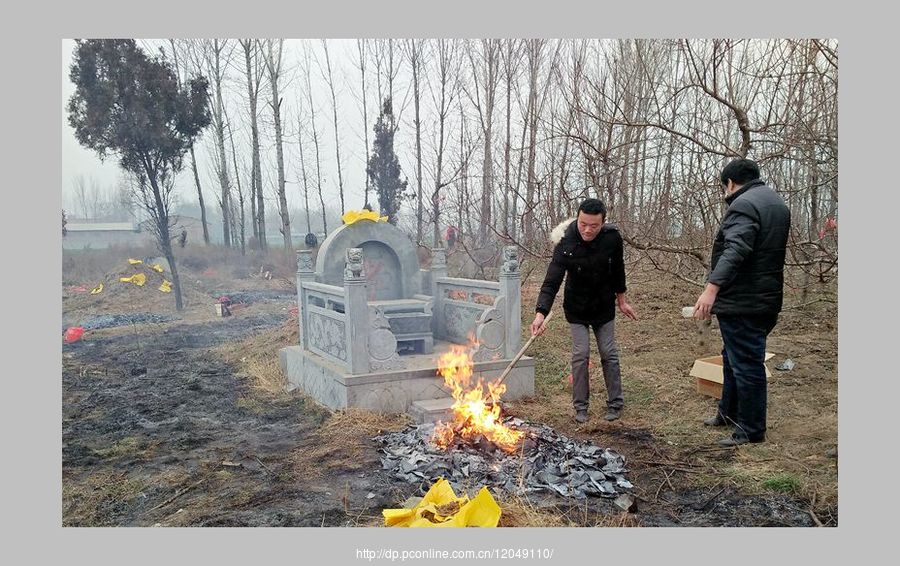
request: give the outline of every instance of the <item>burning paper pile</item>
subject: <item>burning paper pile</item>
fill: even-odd
[[[506,427],[501,421],[499,399],[506,390],[505,384],[490,382],[486,384],[487,396],[484,395],[486,385],[481,378],[473,383],[473,362],[470,349],[454,345],[451,350],[441,356],[438,361],[438,372],[444,379],[445,386],[449,389],[454,400],[451,422],[438,424],[434,431],[433,442],[441,448],[447,448],[456,440],[470,441],[482,440],[497,446],[508,452],[516,451],[524,433]]]
[[[402,431],[376,437],[383,445],[382,467],[394,477],[410,483],[430,484],[442,477],[447,478],[453,488],[463,492],[466,485],[488,485],[500,491],[519,494],[547,492],[580,499],[591,496],[613,498],[633,487],[624,475],[627,471],[624,457],[615,451],[565,437],[546,425],[535,425],[513,417],[496,423],[522,438],[518,450],[510,452],[481,433],[467,440],[455,435],[450,445],[440,446],[432,440],[437,428],[429,424],[409,427]]]
[[[382,466],[395,477],[411,483],[433,482],[446,477],[454,489],[473,484],[485,484],[502,491],[520,494],[543,491],[580,499],[590,496],[615,497],[632,486],[623,475],[626,471],[624,458],[612,450],[568,439],[547,426],[529,424],[519,419],[502,419],[499,401],[506,388],[502,382],[485,382],[480,378],[473,381],[473,361],[469,348],[455,346],[439,358],[437,370],[454,399],[450,422],[422,425],[375,438],[384,444]]]

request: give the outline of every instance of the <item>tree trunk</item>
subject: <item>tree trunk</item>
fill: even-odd
[[[423,222],[424,210],[422,176],[421,120],[420,115],[420,95],[419,72],[421,53],[417,38],[410,41],[410,55],[413,78],[413,90],[415,118],[416,154],[417,180],[417,205],[416,222],[417,226],[416,239],[416,243],[422,243],[423,239]]]
[[[323,39],[322,42],[325,55],[327,71],[328,71],[327,82],[331,93],[333,114],[334,134],[338,180],[338,185],[341,210],[341,216],[345,211],[345,200],[342,176],[342,169],[340,151],[340,145],[338,127],[338,120],[337,105],[329,53],[327,45],[327,40]]]
[[[357,44],[359,55],[361,77],[361,81],[364,128],[363,129],[364,135],[365,149],[364,153],[365,157],[364,163],[368,163],[369,155],[369,143],[368,132],[369,130],[367,112],[367,100],[366,77],[365,73],[366,67],[366,39],[358,39]],[[369,206],[369,200],[370,180],[368,175],[364,175],[365,179],[364,200],[364,207]]]
[[[280,111],[282,102],[279,92],[279,79],[281,75],[283,40],[269,40],[268,47],[267,67],[269,72],[272,99],[271,104],[275,129],[275,142],[277,169],[277,194],[279,202],[279,210],[282,223],[281,230],[284,241],[284,250],[292,250],[291,228],[285,188],[285,176],[283,146],[281,115]],[[277,41],[277,52],[273,52],[273,44]]]
[[[258,72],[254,73],[253,58],[251,54],[255,53],[254,46],[259,47],[253,39],[241,40],[241,44],[244,48],[251,130],[252,159],[251,176],[251,215],[254,236],[258,243],[259,249],[263,251],[267,248],[265,224],[265,211],[262,187],[260,149],[257,108],[260,82]]]
[[[176,311],[181,312],[183,309],[183,301],[180,280],[174,255],[171,244],[171,239],[169,229],[169,219],[168,208],[164,202],[158,183],[157,172],[146,166],[147,178],[152,188],[156,208],[158,215],[156,219],[157,223],[158,240],[157,244],[168,262],[172,276],[173,290],[175,297],[176,307]]]
[[[190,148],[192,170],[196,187],[197,189],[199,205],[201,216],[201,221],[203,232],[204,244],[209,247],[210,243],[210,239],[203,196],[202,190],[198,173],[196,158],[193,143]]]

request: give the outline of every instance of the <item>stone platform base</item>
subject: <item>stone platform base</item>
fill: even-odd
[[[449,398],[449,393],[443,385],[443,378],[437,375],[436,359],[451,346],[445,342],[435,342],[434,353],[403,356],[406,366],[404,370],[391,370],[355,375],[348,374],[344,368],[330,362],[315,354],[304,352],[300,346],[291,346],[279,350],[279,363],[287,378],[289,389],[299,388],[322,404],[332,409],[356,407],[383,413],[401,413],[410,412],[413,402]],[[534,395],[534,358],[523,356],[505,380],[507,391],[503,396],[503,400],[513,400]],[[474,381],[481,377],[485,382],[497,380],[511,360],[500,360],[474,363]]]
[[[452,418],[452,411],[453,399],[448,397],[437,399],[420,400],[412,403],[408,412],[416,424],[420,424],[442,422],[449,422]]]

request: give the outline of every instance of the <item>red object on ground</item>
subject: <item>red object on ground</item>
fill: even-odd
[[[82,338],[84,331],[83,327],[77,326],[73,327],[70,327],[65,331],[64,336],[64,342],[69,343],[76,342]]]
[[[232,302],[229,296],[223,295],[218,298],[217,302],[221,304],[228,305],[230,305]]]
[[[299,309],[296,305],[289,310],[290,315],[294,316],[298,316],[299,314]]]
[[[573,383],[573,376],[571,372],[565,379],[571,387]],[[589,371],[594,368],[594,363],[592,359],[590,359],[588,363],[588,367]]]

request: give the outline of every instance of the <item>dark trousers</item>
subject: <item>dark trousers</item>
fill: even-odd
[[[606,323],[592,328],[598,347],[601,359],[602,371],[607,391],[607,407],[621,409],[624,404],[622,389],[619,356],[615,336],[615,320]],[[573,405],[576,411],[588,409],[589,401],[589,368],[591,327],[581,324],[570,323],[573,344],[571,361],[573,380]]]
[[[777,323],[777,315],[717,315],[724,346],[722,351],[723,365],[723,384],[722,395],[719,405],[719,412],[724,418],[735,425],[735,435],[745,436],[751,440],[764,440],[766,428],[767,382],[764,363],[767,337]]]

